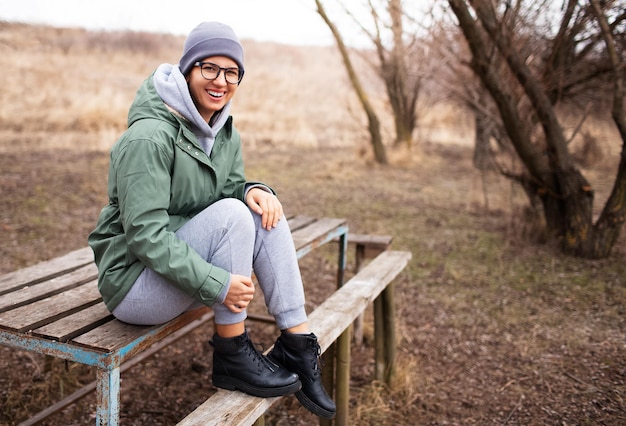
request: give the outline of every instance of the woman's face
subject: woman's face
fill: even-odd
[[[227,72],[233,75],[233,71],[238,70],[237,63],[228,57],[220,56],[214,56],[205,58],[200,62],[204,63],[205,72],[205,76],[210,78],[215,76],[211,72],[215,70],[216,66],[222,68],[228,68],[229,70],[220,69],[217,78],[210,80],[204,77],[200,66],[193,66],[187,78],[190,94],[201,116],[208,122],[214,113],[220,110],[232,99],[238,88],[238,84],[232,84],[227,82],[225,73]],[[233,81],[230,76],[229,80]]]

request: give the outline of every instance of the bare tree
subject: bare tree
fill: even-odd
[[[380,121],[366,94],[364,89],[355,71],[346,46],[341,35],[335,25],[328,16],[320,0],[315,0],[318,12],[331,31],[335,39],[346,69],[350,81],[359,99],[368,119],[368,125],[372,146],[376,161],[381,164],[388,164],[386,152],[382,139],[380,127]]]
[[[533,68],[532,58],[522,48],[531,45],[518,42],[521,38],[533,36],[527,33],[517,34],[512,29],[512,20],[522,16],[519,12],[525,5],[524,1],[465,0],[448,0],[471,52],[470,66],[490,95],[498,110],[506,133],[525,168],[525,173],[515,176],[531,194],[536,194],[542,205],[548,231],[562,242],[562,248],[565,253],[588,258],[602,258],[608,256],[619,234],[626,215],[626,162],[623,154],[612,192],[602,213],[594,224],[592,214],[594,191],[576,165],[556,111],[556,105],[582,88],[590,89],[592,82],[606,82],[609,75],[618,81],[623,81],[624,65],[622,58],[624,45],[617,43],[609,36],[618,32],[626,17],[616,1],[602,1],[602,8],[595,1],[596,14],[592,13],[590,5],[573,0],[565,1],[558,31],[552,39],[531,40],[542,45],[545,60]],[[623,110],[613,107],[613,119],[619,127],[624,124]],[[614,93],[614,105],[623,105],[624,93],[616,89]],[[507,67],[497,67],[489,53],[495,51]],[[616,52],[612,59],[612,66],[607,66],[606,53],[612,47]],[[532,123],[538,124],[542,137],[538,142]],[[607,49],[600,50],[600,43],[604,38]],[[596,29],[606,23],[602,32]],[[605,17],[610,12],[612,23]],[[624,146],[626,140],[620,128]],[[532,121],[529,125],[527,111]]]
[[[402,0],[362,1],[368,11],[370,19],[357,15],[343,5],[343,9],[373,46],[374,50],[361,55],[383,82],[392,114],[395,128],[395,146],[403,145],[410,149],[413,144],[413,135],[418,123],[418,102],[427,77],[429,64],[426,53],[426,44],[414,29],[424,24],[418,24],[416,19],[410,17]],[[342,36],[329,18],[321,2],[316,0],[318,11],[331,30],[347,68],[350,80],[368,116],[370,132],[372,129],[372,110],[362,86],[351,72],[352,65]],[[375,150],[382,150],[382,146],[374,145]],[[411,24],[412,30],[406,29],[406,23]],[[376,142],[375,135],[372,135],[372,142]]]
[[[381,34],[380,28],[383,24],[374,4],[369,0],[369,6],[376,30],[374,34],[365,30],[376,49],[379,63],[378,72],[385,85],[393,115],[396,133],[396,145],[404,144],[410,149],[412,145],[412,135],[417,123],[417,107],[424,76],[415,69],[420,63],[417,57],[421,51],[414,35],[408,38],[404,28],[405,13],[401,0],[387,0],[387,9],[391,23],[390,27],[393,42],[389,50],[385,47]],[[404,39],[409,38],[408,44]]]

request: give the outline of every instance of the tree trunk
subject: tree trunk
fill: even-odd
[[[384,80],[386,84],[388,94],[394,115],[394,119],[396,131],[396,145],[406,142],[407,148],[411,149],[411,134],[414,127],[414,121],[407,120],[407,115],[409,111],[406,94],[407,90],[407,75],[406,50],[403,40],[403,14],[402,5],[400,0],[388,0],[388,9],[392,24],[393,46],[388,64],[383,66]],[[376,44],[382,47],[382,42]]]
[[[492,121],[481,108],[469,106],[474,116],[475,130],[475,134],[473,158],[473,165],[481,174],[481,178],[484,209],[489,210],[489,201],[487,185],[487,173],[493,166],[490,149],[490,140],[492,132]]]
[[[492,168],[492,162],[490,148],[490,140],[493,130],[492,120],[486,115],[484,111],[479,108],[469,106],[472,112],[474,117],[475,131],[473,161],[473,166],[479,170],[484,172]]]
[[[394,117],[395,121],[396,136],[396,140],[395,144],[398,146],[406,146],[408,150],[411,150],[413,144],[412,141],[412,131],[415,126],[408,124],[399,117]]]

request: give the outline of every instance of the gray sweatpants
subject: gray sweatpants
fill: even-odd
[[[286,219],[282,217],[277,226],[269,232],[261,227],[261,217],[237,199],[223,199],[213,204],[197,215],[176,232],[177,237],[184,241],[209,262],[234,274],[250,276],[253,269],[264,295],[268,312],[275,318],[279,328],[284,329],[301,324],[307,320],[304,305],[305,301],[302,281],[292,237]],[[162,324],[191,309],[199,308],[201,304],[170,281],[146,267],[129,292],[113,311],[115,317],[125,322],[143,325]],[[226,325],[241,322],[247,317],[246,312],[234,313],[222,304],[214,303],[215,323]]]

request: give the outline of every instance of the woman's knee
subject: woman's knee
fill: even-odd
[[[250,209],[244,203],[237,199],[231,198],[226,198],[215,202],[208,207],[195,218],[196,221],[205,222],[215,228],[224,228],[229,229],[233,227],[254,228],[254,223]]]
[[[253,230],[254,228],[254,221],[252,213],[248,206],[239,200],[237,199],[229,198],[218,201],[214,205],[225,212],[227,219],[233,226],[246,227]]]
[[[218,201],[211,205],[211,207],[220,209],[226,211],[230,212],[234,216],[250,217],[250,211],[246,204],[239,200],[234,198],[226,198]]]

